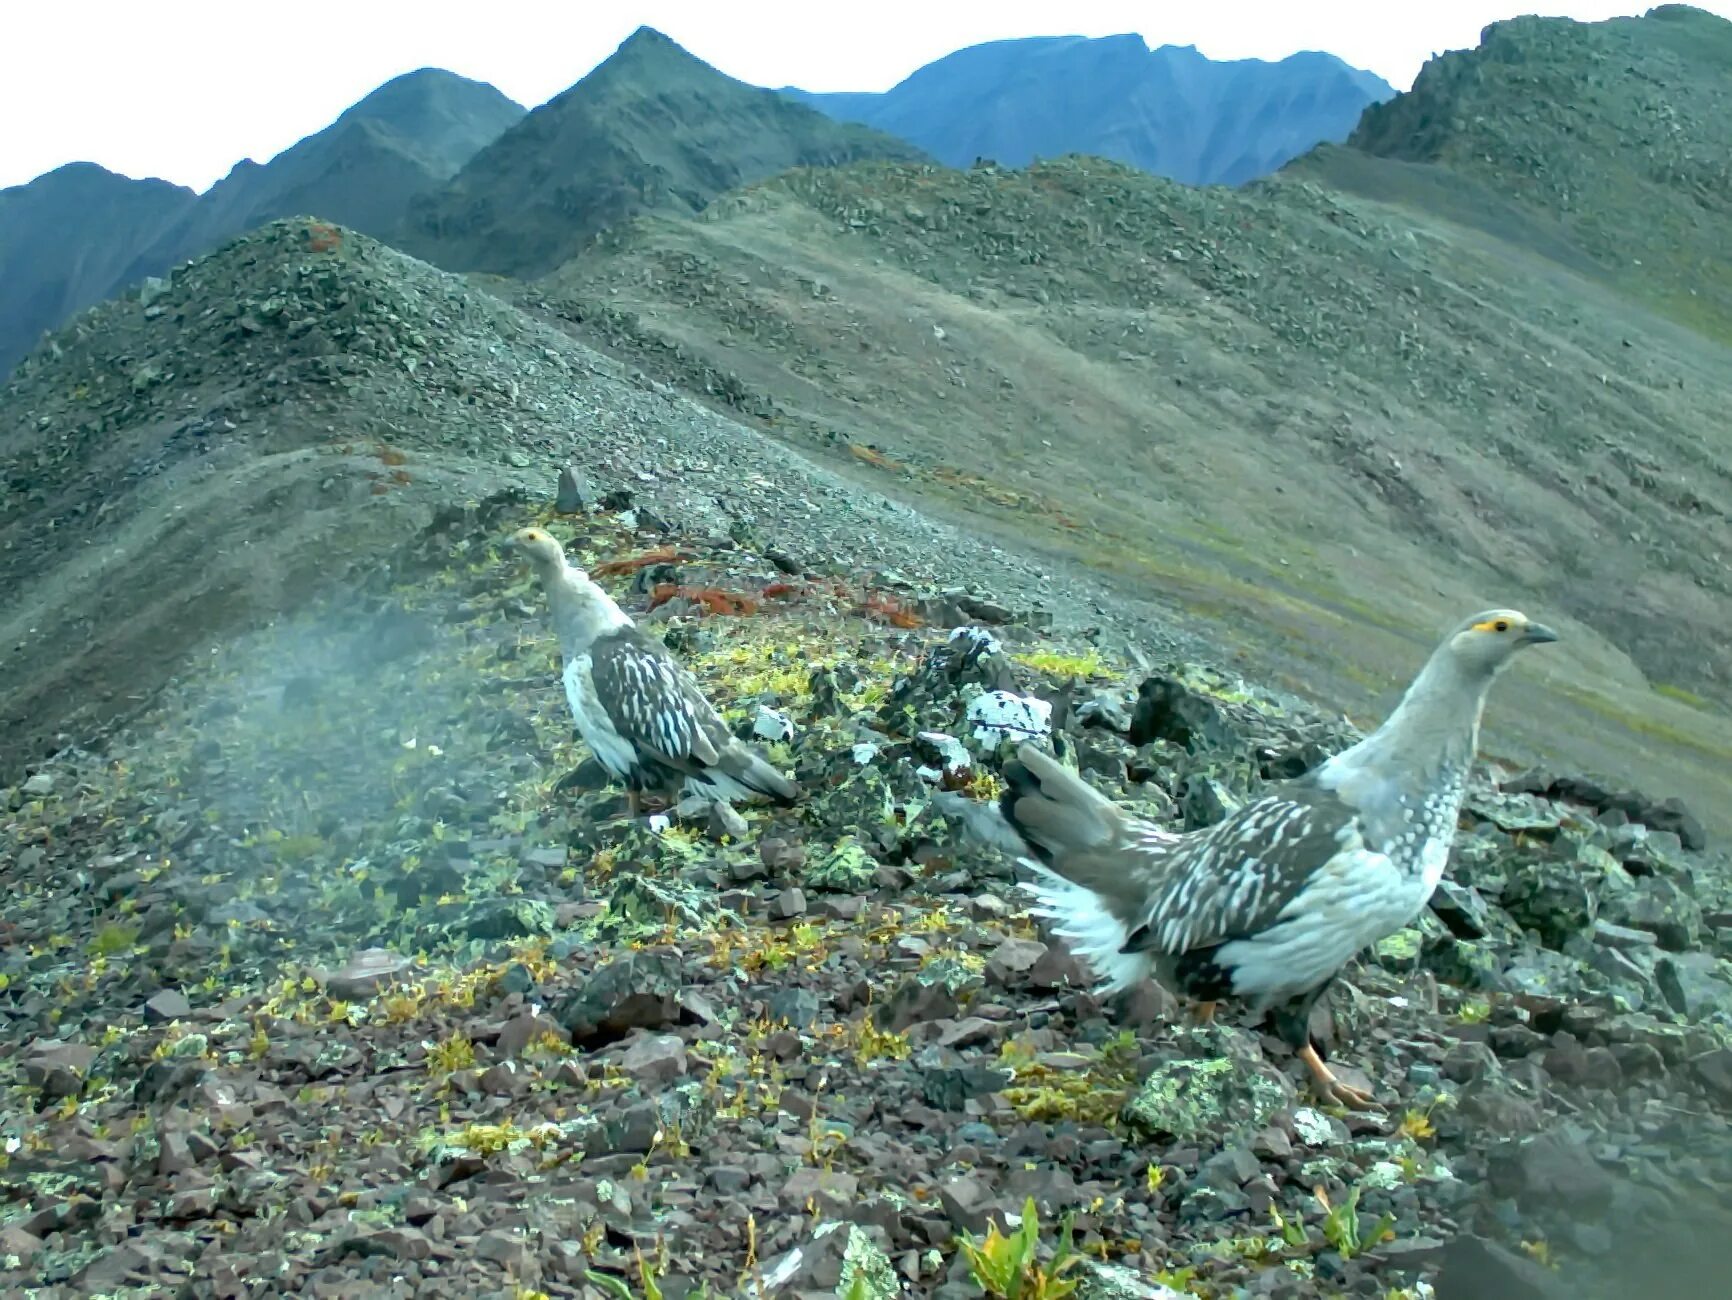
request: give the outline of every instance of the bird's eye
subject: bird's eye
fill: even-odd
[[[1507,620],[1500,619],[1495,622],[1494,627],[1497,632],[1504,632],[1508,630],[1509,626]]]

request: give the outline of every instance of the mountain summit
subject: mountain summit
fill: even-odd
[[[47,330],[112,294],[138,252],[198,203],[194,191],[159,179],[135,180],[90,163],[74,161],[22,185],[0,189],[0,376],[4,376]]]
[[[1189,184],[1240,183],[1270,172],[1320,142],[1344,140],[1366,107],[1395,95],[1389,84],[1328,54],[1303,51],[1273,64],[1259,60],[1213,61],[1189,45],[1149,48],[1141,36],[1126,34],[1093,39],[1076,36],[1012,39],[971,46],[926,65],[887,92],[814,94],[790,87],[783,90],[841,120],[868,124],[912,141],[951,166],[966,166],[981,156],[1011,167],[1071,153],[1095,154]]]
[[[553,269],[579,251],[597,231],[643,211],[693,214],[725,190],[796,167],[833,165],[867,159],[922,160],[922,152],[903,141],[863,127],[835,122],[818,111],[722,74],[656,30],[642,26],[596,69],[483,149],[443,190],[415,204],[399,244],[447,268],[533,276]]]
[[[1727,342],[1732,336],[1732,21],[1686,5],[1665,5],[1639,17],[1584,24],[1557,18],[1523,17],[1490,24],[1476,48],[1451,52],[1425,65],[1410,93],[1366,113],[1348,143],[1358,152],[1398,165],[1382,170],[1342,167],[1339,154],[1319,160],[1323,180],[1397,198],[1414,183],[1413,169],[1447,170],[1512,200],[1590,258],[1618,287],[1673,318]],[[1457,200],[1449,205],[1459,219],[1503,235],[1508,226],[1483,203],[1476,209]]]
[[[70,163],[21,186],[0,190],[0,376],[5,376],[43,335],[73,314],[280,216],[309,214],[378,236],[395,227],[412,195],[438,186],[526,111],[491,86],[440,69],[424,68],[389,80],[326,126],[261,164],[245,158],[204,194],[160,180],[133,180],[89,163]]]
[[[401,221],[410,199],[449,180],[476,152],[523,116],[526,110],[491,86],[441,69],[424,68],[390,80],[344,112],[327,128],[298,142],[263,165],[244,159],[166,234],[143,253],[133,268],[134,275],[155,274],[275,218],[298,214],[317,216],[380,237]]]

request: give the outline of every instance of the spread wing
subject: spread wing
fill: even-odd
[[[664,648],[630,625],[596,638],[590,648],[590,668],[596,699],[621,737],[642,752],[683,773],[694,774],[715,763],[731,737],[722,719],[703,693],[695,677]]]
[[[1291,783],[1252,801],[1210,829],[1174,840],[1171,836],[1126,846],[1119,851],[1144,860],[1125,869],[1147,883],[1140,923],[1131,929],[1123,950],[1177,955],[1260,933],[1277,924],[1285,910],[1337,859],[1363,850],[1356,813],[1332,792],[1306,782]]]

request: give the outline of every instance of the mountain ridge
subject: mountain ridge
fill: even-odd
[[[1130,33],[1097,38],[1070,36],[1016,38],[965,47],[918,69],[886,92],[809,92],[790,86],[782,90],[842,119],[864,122],[911,140],[950,166],[967,166],[979,157],[1012,167],[1069,153],[1091,154],[1122,162],[1189,184],[1237,184],[1268,173],[1319,142],[1344,140],[1365,106],[1396,93],[1384,80],[1319,51],[1300,51],[1281,60],[1210,60],[1193,46],[1150,46],[1142,36]]]
[[[102,169],[103,196],[90,193],[89,172],[77,199],[66,194],[65,167],[0,193],[0,283],[7,295],[0,303],[0,377],[6,374],[48,328],[150,276],[156,276],[267,220],[309,211],[366,232],[383,234],[399,222],[410,195],[443,182],[481,145],[525,111],[490,86],[438,69],[423,68],[389,80],[342,113],[338,118],[262,163],[244,158],[203,194],[159,180],[133,180]]]
[[[43,333],[109,296],[127,271],[138,248],[156,239],[198,201],[194,191],[157,178],[133,179],[89,162],[72,162],[23,185],[0,190],[0,286],[5,286],[6,300],[0,304],[0,378],[37,343]]]
[[[724,75],[652,27],[642,26],[586,76],[536,109],[481,151],[442,189],[415,201],[395,240],[409,251],[448,269],[529,276],[549,271],[575,253],[596,232],[642,210],[694,213],[718,193],[791,167],[825,165],[867,157],[924,157],[901,140],[857,127],[838,125],[813,109]]]
[[[261,163],[245,158],[209,190],[182,223],[140,254],[130,270],[131,279],[158,273],[268,220],[307,212],[380,238],[395,228],[413,197],[450,179],[478,150],[523,117],[525,110],[491,86],[441,69],[423,68],[392,78],[339,115],[332,123]]]

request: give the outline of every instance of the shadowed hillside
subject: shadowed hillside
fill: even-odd
[[[385,237],[404,216],[410,199],[445,182],[485,146],[523,117],[525,110],[492,87],[440,69],[425,68],[393,79],[345,111],[334,123],[262,164],[245,159],[206,193],[189,213],[139,258],[132,275],[155,274],[272,219],[300,214],[317,216],[377,237]]]
[[[191,190],[159,180],[132,180],[89,163],[71,163],[24,184],[0,191],[0,377],[39,341],[42,333],[110,295],[137,255],[198,201]]]

